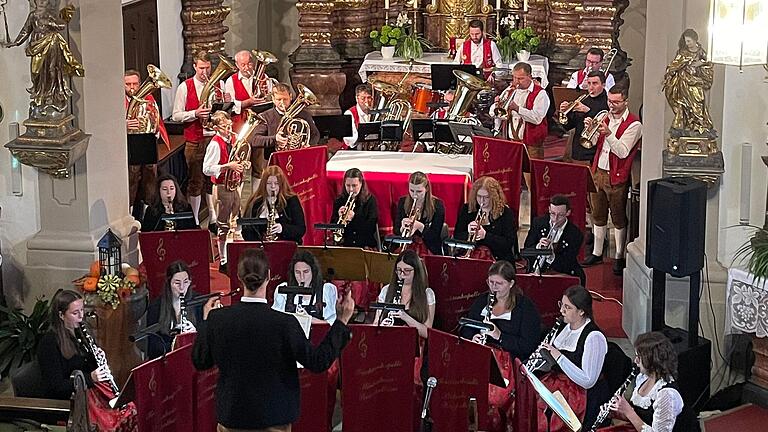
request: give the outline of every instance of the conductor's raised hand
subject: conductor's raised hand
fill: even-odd
[[[219,298],[217,297],[211,297],[206,303],[203,308],[203,319],[206,320],[211,310],[216,309],[222,307],[222,305]]]
[[[340,296],[337,300],[336,307],[337,319],[341,320],[345,325],[348,324],[349,320],[351,319],[355,309],[355,304],[352,298],[352,293],[349,289],[344,295]]]

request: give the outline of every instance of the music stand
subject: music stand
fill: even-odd
[[[220,111],[224,111],[231,115],[232,108],[234,107],[234,102],[215,102],[211,104],[211,110],[210,108],[209,119],[215,112]]]
[[[268,110],[274,107],[274,103],[272,102],[265,102],[258,104],[254,105],[247,109],[251,110],[254,114],[259,114]]]
[[[341,280],[362,281],[366,280],[366,271],[365,260],[362,249],[358,248],[330,246],[299,246],[298,250],[305,250],[310,252],[318,259],[326,281],[337,279]]]
[[[404,133],[404,122],[396,120],[386,120],[381,123],[381,141],[389,141],[398,142],[402,141]]]
[[[448,239],[444,240],[443,244],[451,248],[451,251],[454,251],[455,249],[470,250],[475,249],[475,244],[471,242],[466,241],[453,238]]]
[[[414,137],[414,141],[419,142],[434,142],[435,140],[434,134],[435,124],[432,119],[412,119],[411,121]]]
[[[128,164],[133,165],[156,164],[158,160],[157,141],[156,135],[151,133],[144,133],[140,134],[127,134],[127,142]]]
[[[161,222],[179,222],[185,220],[194,219],[194,214],[190,211],[191,212],[183,212],[171,214],[163,214],[158,220],[153,230],[157,229]],[[174,229],[173,231],[178,231],[178,229]]]
[[[390,245],[387,250],[391,253],[391,251],[395,249],[399,246],[408,245],[414,242],[411,237],[405,237],[394,235],[386,236],[384,241]],[[393,248],[391,244],[398,245]]]
[[[366,250],[364,250],[364,255],[363,256],[367,270],[367,280],[371,282],[376,282],[386,284],[390,282],[395,265],[396,257],[390,253]]]
[[[335,223],[317,223],[314,225],[314,229],[324,231],[323,236],[323,245],[326,249],[328,246],[328,242],[329,232],[334,232],[343,229],[344,227],[343,225]]]
[[[346,137],[350,137],[353,131],[352,122],[353,118],[349,115],[318,115],[313,117],[314,122],[320,133],[321,140],[326,140],[330,138],[335,138],[340,140]]]
[[[463,64],[431,64],[430,67],[432,86],[432,90],[440,90],[444,91],[456,88],[456,83],[457,79],[453,72],[455,70],[460,70],[473,75],[482,76],[481,72],[477,67],[472,64],[465,65]]]
[[[579,430],[582,426],[580,421],[560,392],[556,391],[554,394],[532,373],[523,365],[521,367],[531,383],[534,389],[549,408],[546,409],[556,414],[568,428],[575,432]],[[550,428],[551,412],[548,416],[545,409],[545,415],[547,418],[547,432]]]
[[[553,254],[554,252],[552,247],[545,248],[541,249],[533,247],[525,248],[520,251],[520,256],[524,258],[537,258],[541,256],[548,256]]]

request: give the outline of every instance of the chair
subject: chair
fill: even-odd
[[[43,378],[41,374],[39,363],[35,360],[23,365],[11,374],[11,381],[15,397],[41,398],[45,398],[46,394],[46,390]]]

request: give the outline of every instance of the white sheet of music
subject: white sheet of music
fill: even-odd
[[[308,314],[304,314],[290,313],[292,315],[296,318],[304,332],[306,338],[309,339],[312,321],[312,317]],[[303,364],[302,366],[298,361],[297,364],[297,368],[303,368]]]

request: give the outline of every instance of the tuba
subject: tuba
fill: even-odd
[[[264,51],[252,50],[251,52],[256,65],[254,77],[256,81],[256,87],[253,96],[256,99],[263,99],[268,96],[266,88],[262,88],[262,82],[266,83],[266,80],[272,79],[266,75],[266,69],[270,64],[278,62],[278,60],[276,56],[270,52]]]
[[[617,55],[618,51],[616,48],[611,48],[609,52],[605,57],[603,61],[604,65],[602,65],[600,69],[603,73],[607,75],[609,72],[611,66]]]
[[[370,82],[373,94],[373,104],[372,106],[373,114],[370,121],[374,122],[380,122],[386,114],[390,104],[395,97],[399,92],[397,86],[378,80],[371,80]]]
[[[317,98],[311,90],[301,84],[297,84],[298,95],[291,105],[285,111],[277,128],[277,133],[281,134],[288,137],[288,141],[285,146],[277,145],[275,150],[278,151],[292,150],[302,148],[309,147],[310,135],[310,128],[307,121],[296,117],[303,109],[309,106],[318,104]]]
[[[225,57],[219,54],[219,62],[216,68],[210,75],[204,85],[199,98],[200,106],[210,108],[218,100],[222,100],[223,96],[220,88],[218,82],[237,72],[237,68]],[[207,129],[212,129],[212,123],[209,115],[208,120],[205,120],[203,126]]]
[[[583,100],[588,96],[588,93],[584,93],[566,107],[566,109],[557,113],[558,119],[558,124],[564,125],[568,123],[567,114],[571,111]]]
[[[600,124],[604,121],[607,116],[609,112],[606,110],[602,110],[593,118],[591,123],[589,127],[585,127],[582,133],[580,138],[580,142],[581,146],[587,149],[593,148],[596,144],[596,140],[598,133]]]
[[[255,114],[253,111],[247,110],[246,113],[247,118],[243,126],[239,132],[235,141],[232,146],[229,156],[229,162],[247,163],[250,166],[251,148],[250,140],[257,126],[265,121],[259,114]],[[243,173],[238,173],[233,170],[227,170],[225,174],[225,183],[227,190],[232,191],[237,190],[243,182]]]
[[[348,215],[350,211],[354,211],[356,194],[350,194],[344,206],[345,210],[338,220],[337,224],[343,226],[335,231],[333,235],[334,240],[338,245],[342,242],[344,234],[344,229],[350,220]]]
[[[457,79],[455,97],[447,109],[445,118],[450,121],[468,124],[479,124],[476,118],[469,117],[464,117],[467,111],[479,92],[491,89],[490,85],[485,81],[464,71],[454,70],[453,73]],[[461,145],[454,143],[438,143],[437,148],[437,153],[448,154],[456,154],[467,153],[469,149],[467,146]]]
[[[129,129],[127,134],[153,134],[157,132],[158,128],[158,121],[159,113],[155,112],[150,112],[149,103],[146,97],[159,88],[171,88],[172,84],[169,78],[158,68],[152,64],[148,64],[147,67],[148,76],[136,92],[130,99],[128,106],[126,115],[127,119],[139,119],[139,129]]]

